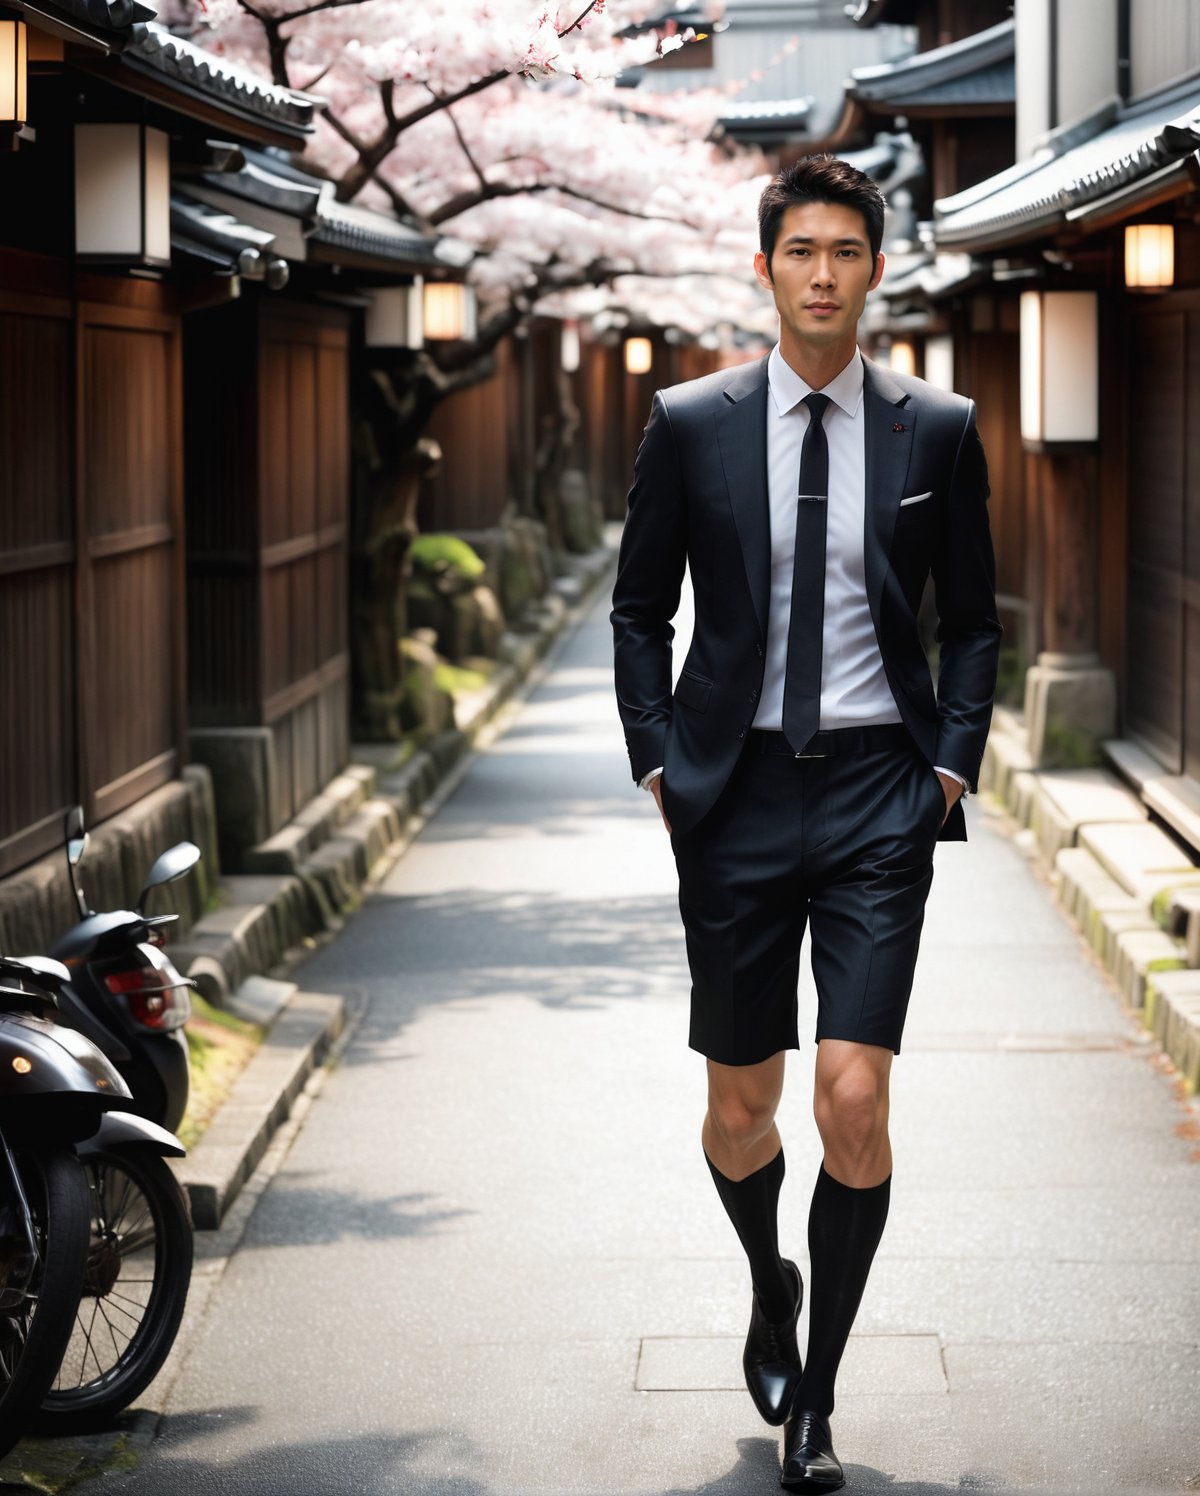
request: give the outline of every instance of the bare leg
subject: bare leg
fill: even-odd
[[[727,1066],[708,1059],[708,1108],[702,1128],[702,1141],[707,1158],[727,1179],[737,1182],[766,1165],[778,1154],[781,1144],[775,1118],[784,1084],[785,1052],[781,1051],[762,1063],[745,1066]]]

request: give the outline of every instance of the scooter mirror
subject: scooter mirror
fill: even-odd
[[[138,901],[137,908],[139,913],[144,910],[145,902],[152,888],[175,880],[183,876],[197,864],[201,857],[200,849],[190,842],[184,841],[162,853],[147,873],[144,886]]]
[[[84,825],[82,807],[76,805],[67,812],[65,826],[65,834],[68,862],[73,867],[78,866],[86,852],[89,841]]]

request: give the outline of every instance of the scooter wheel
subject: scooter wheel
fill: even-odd
[[[55,1382],[43,1401],[36,1425],[42,1433],[63,1434],[104,1426],[144,1392],[163,1365],[173,1345],[186,1305],[193,1258],[193,1232],[186,1197],[167,1163],[150,1149],[136,1144],[89,1153],[83,1161],[91,1192],[91,1235],[83,1288],[75,1324]]]
[[[3,1291],[0,1297],[0,1456],[8,1452],[30,1425],[55,1375],[75,1322],[87,1249],[89,1207],[87,1181],[73,1150],[40,1151],[18,1146],[13,1152],[21,1184],[29,1205],[41,1259],[39,1263],[25,1260],[32,1255],[15,1239],[6,1242],[0,1261]]]

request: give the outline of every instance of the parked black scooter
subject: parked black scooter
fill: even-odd
[[[183,1118],[189,1094],[189,1061],[183,1028],[191,1012],[189,993],[194,983],[180,975],[162,948],[162,928],[178,919],[175,914],[147,915],[144,908],[152,889],[183,877],[200,860],[200,849],[185,840],[163,853],[149,869],[135,910],[91,911],[76,873],[88,845],[81,807],[75,806],[66,817],[66,846],[69,874],[82,919],[54,944],[49,954],[71,969],[71,984],[60,996],[60,1020],[80,1030],[101,1048],[122,1075],[134,1098],[134,1109],[174,1133]]]
[[[90,1208],[87,1177],[74,1148],[79,1139],[98,1130],[108,1108],[118,1107],[130,1099],[122,1079],[99,1051],[78,1033],[54,1024],[54,991],[70,977],[61,963],[36,957],[22,960],[0,957],[0,1456],[22,1435],[55,1377],[75,1325],[88,1257]],[[129,1119],[138,1128],[151,1126],[136,1118]]]
[[[183,1026],[190,1013],[189,981],[181,976],[159,946],[159,929],[177,917],[144,913],[150,890],[184,875],[199,859],[199,849],[186,841],[164,853],[151,867],[135,911],[91,912],[75,874],[88,845],[79,806],[67,814],[67,861],[82,919],[54,946],[54,954],[69,967],[69,980],[58,991],[59,1018],[98,1045],[119,1072],[141,1117],[111,1117],[98,1134],[79,1145],[91,1192],[91,1230],[83,1297],[55,1382],[44,1399],[37,1426],[46,1433],[67,1433],[104,1424],[130,1404],[157,1374],[174,1343],[186,1304],[193,1258],[193,1235],[187,1199],[163,1156],[182,1156],[185,1150],[173,1134],[186,1109],[189,1087],[188,1056]]]

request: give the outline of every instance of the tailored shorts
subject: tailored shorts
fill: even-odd
[[[803,759],[761,752],[761,735],[753,734],[716,806],[690,831],[673,837],[692,985],[689,1045],[715,1061],[733,1066],[759,1063],[782,1049],[798,1048],[798,986],[801,945],[807,927],[811,928],[811,959],[818,1000],[816,1039],[842,1039],[899,1050],[933,870],[933,852],[946,808],[941,782],[923,754],[903,742],[867,752]]]

